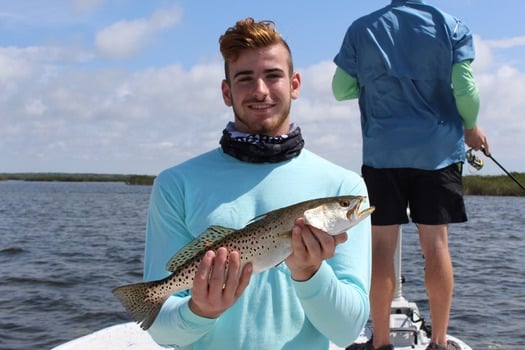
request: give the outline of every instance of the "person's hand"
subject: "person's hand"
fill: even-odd
[[[330,235],[325,232],[308,225],[306,225],[303,218],[298,218],[292,230],[292,253],[285,261],[291,272],[292,278],[297,281],[305,281],[311,278],[319,269],[323,260],[333,257],[335,253],[335,249],[337,245],[346,241],[347,237],[346,232],[336,235]]]
[[[204,256],[195,275],[193,284],[192,293],[189,303],[190,309],[196,314],[203,317],[212,318],[217,318],[225,311],[234,304],[241,295],[249,283],[253,268],[250,262],[241,267],[239,254],[236,250],[229,253],[226,248],[222,247],[215,251],[208,251]]]
[[[464,131],[465,139],[465,143],[470,147],[477,151],[482,150],[486,156],[490,155],[489,147],[487,139],[485,134],[481,128],[476,125],[471,129],[465,129]]]

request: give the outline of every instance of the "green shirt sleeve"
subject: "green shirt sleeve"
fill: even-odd
[[[452,66],[452,84],[456,105],[459,113],[463,121],[464,127],[466,129],[472,129],[476,124],[480,103],[478,89],[473,76],[471,65],[469,60],[456,63]]]
[[[332,91],[335,98],[338,101],[353,99],[358,98],[360,89],[359,84],[356,78],[350,75],[343,70],[339,67],[337,67],[334,75],[332,81]]]

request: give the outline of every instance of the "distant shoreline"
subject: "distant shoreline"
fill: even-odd
[[[105,174],[83,173],[0,173],[0,181],[7,180],[32,181],[52,181],[75,182],[122,182],[131,185],[152,185],[156,176],[150,175],[124,174]],[[483,195],[506,196],[525,196],[525,191],[518,186],[509,176],[505,175],[467,175],[463,176],[464,192],[467,195]],[[525,184],[525,173],[511,173],[521,184]]]
[[[83,173],[0,173],[0,181],[5,180],[33,181],[66,182],[123,182],[130,185],[152,185],[155,178],[156,177],[151,175],[121,174],[105,174]]]

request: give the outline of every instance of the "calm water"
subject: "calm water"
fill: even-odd
[[[74,183],[0,182],[0,349],[48,349],[66,341],[116,323],[126,322],[130,320],[111,293],[111,288],[123,284],[141,280],[146,211],[151,186],[129,186],[118,183]],[[520,349],[525,342],[525,198],[499,197],[466,197],[470,219],[468,223],[452,226],[450,240],[456,275],[456,287],[449,333],[463,340],[474,349]],[[405,225],[404,230],[403,271],[406,281],[403,287],[403,295],[409,300],[417,303],[424,317],[428,320],[428,308],[423,287],[423,261],[419,250],[414,225]]]

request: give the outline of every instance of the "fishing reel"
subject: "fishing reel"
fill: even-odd
[[[481,170],[484,164],[482,159],[477,156],[472,148],[470,148],[466,153],[466,159],[469,164],[477,170]]]
[[[519,186],[525,191],[525,186],[522,184],[508,171],[490,154],[486,148],[482,144],[481,150],[485,156],[489,158],[501,169]],[[479,171],[483,166],[483,161],[473,153],[473,149],[471,147],[466,153],[466,158],[468,163]]]

